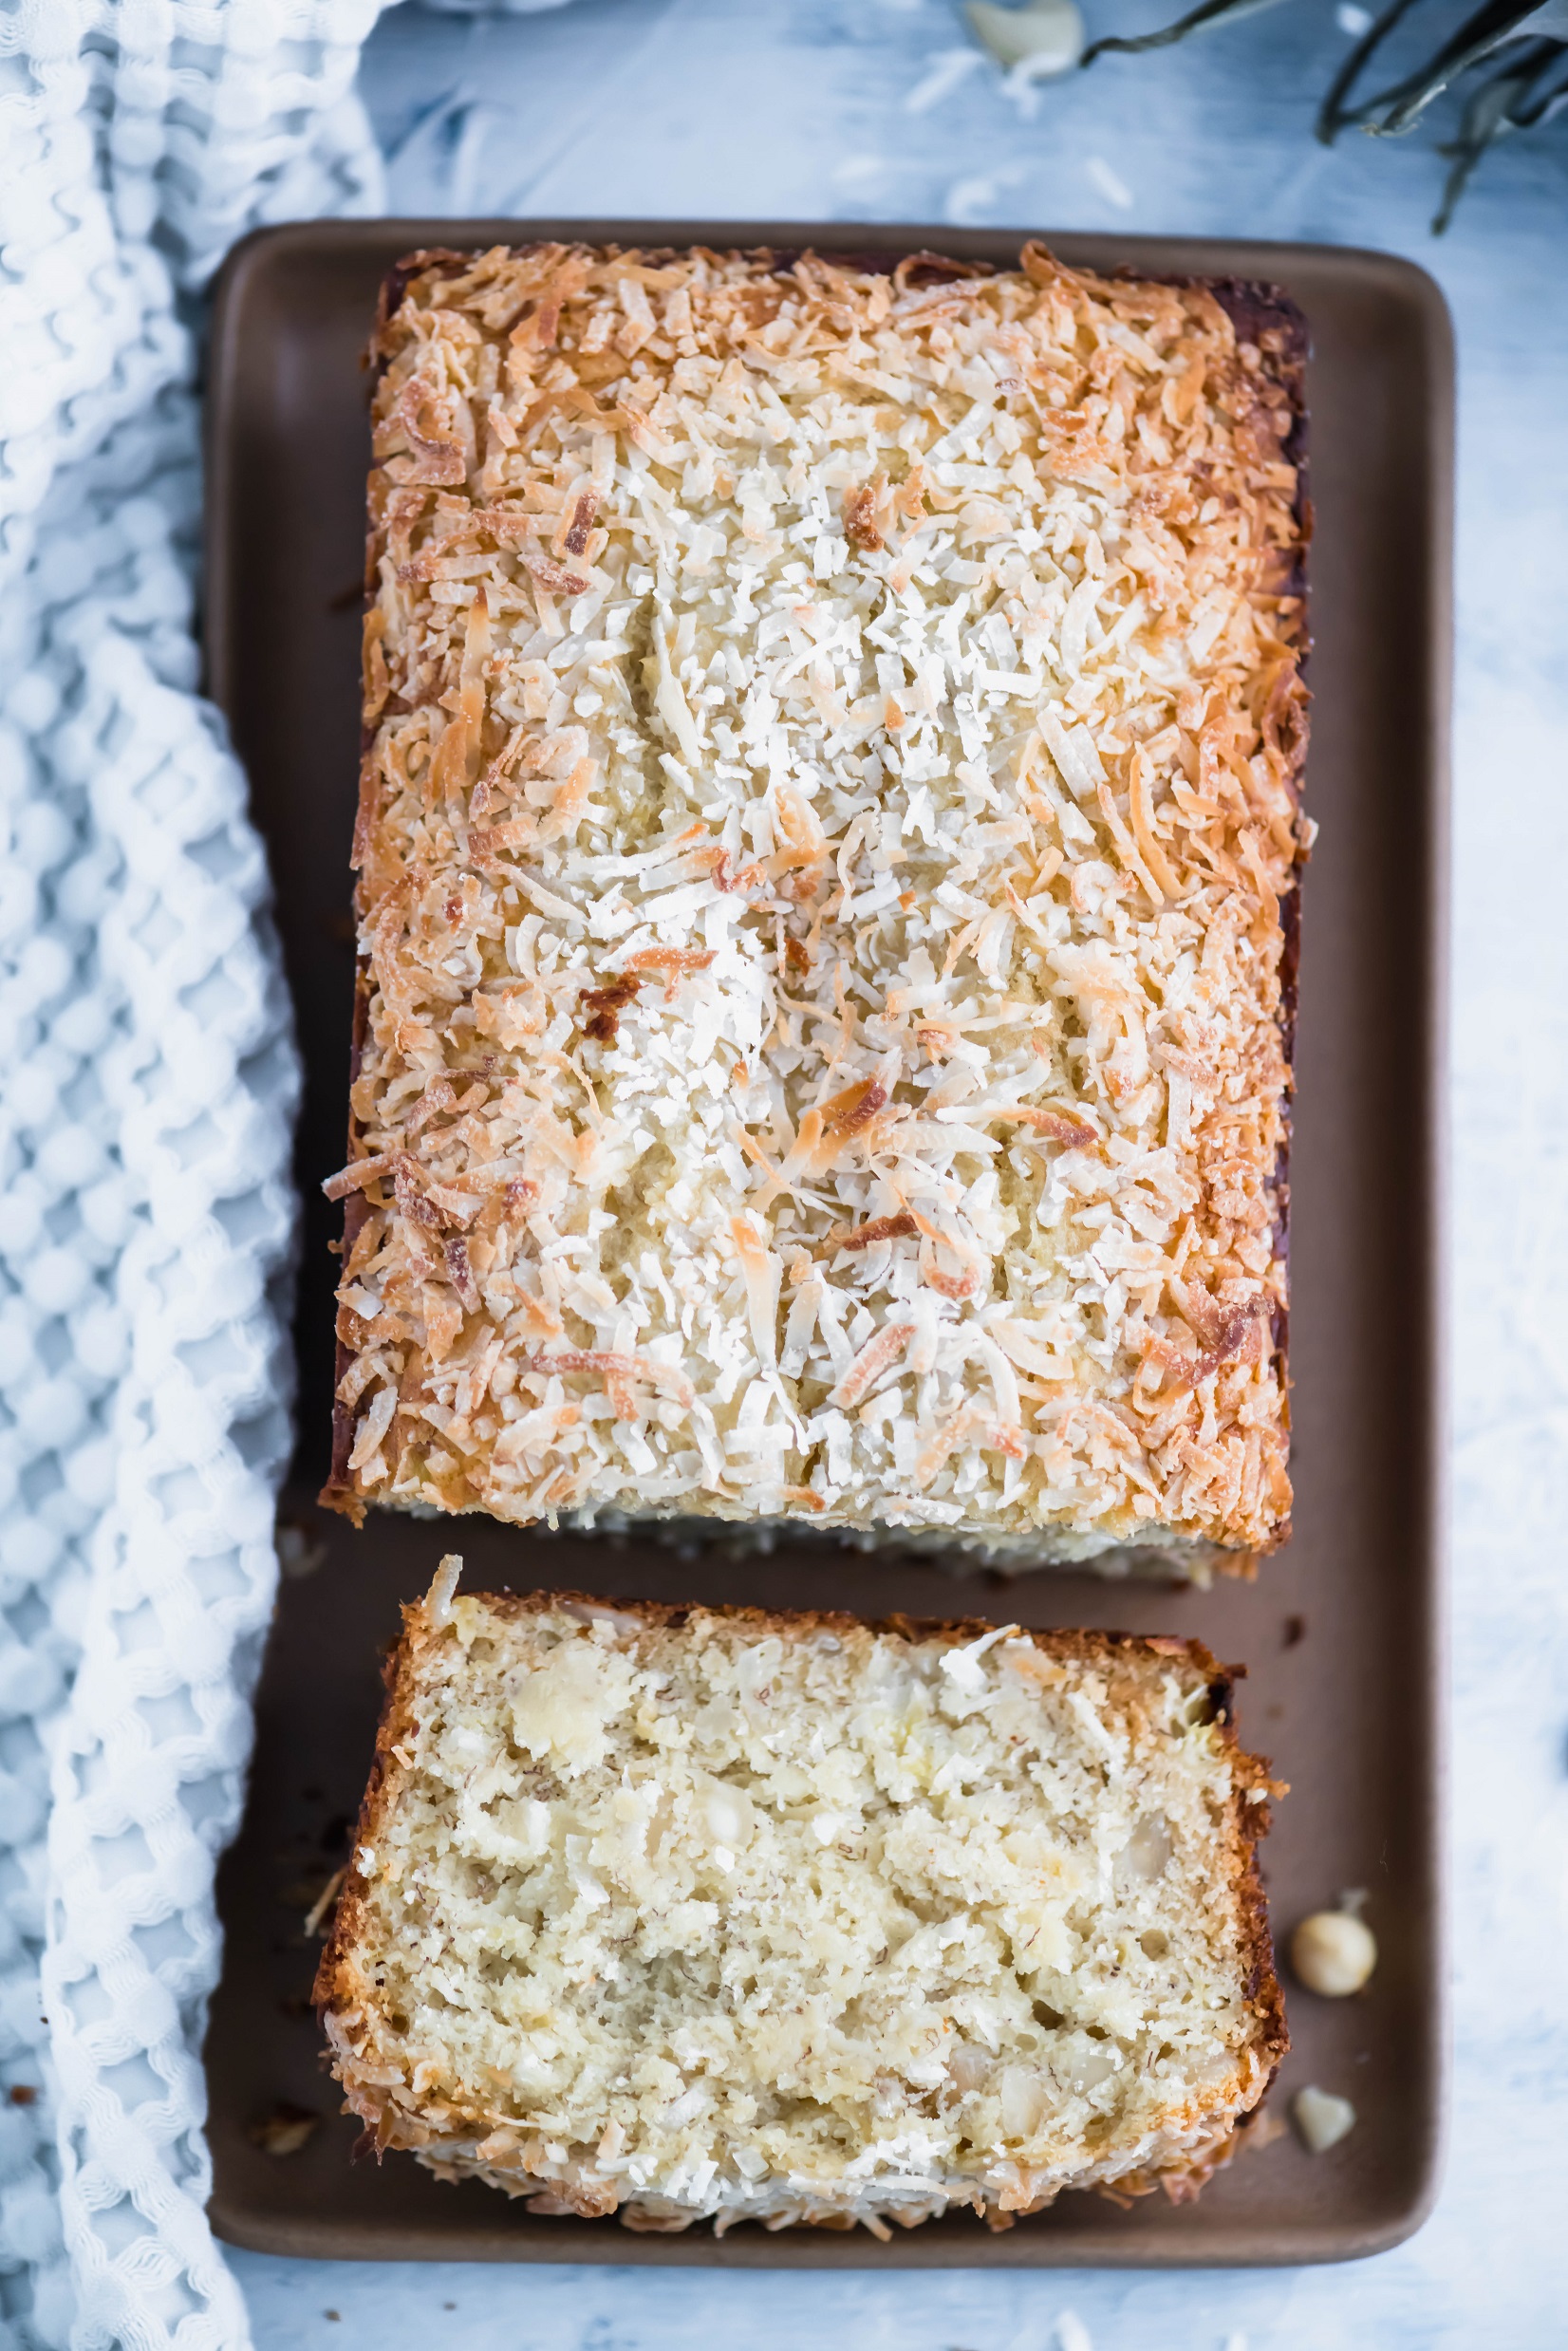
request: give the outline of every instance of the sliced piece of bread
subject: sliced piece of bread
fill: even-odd
[[[1192,2192],[1260,2098],[1288,2043],[1254,1852],[1273,1784],[1233,1735],[1230,1676],[1199,1644],[1129,1636],[591,1601],[569,1595],[453,1596],[457,1561],[446,1561],[428,1600],[407,1610],[352,1865],[315,1988],[339,2078],[378,2149],[410,2148],[443,2178],[476,2176],[532,2198],[531,2208],[678,2230],[699,2219],[905,2227],[960,2205],[1002,2224],[1073,2188]]]

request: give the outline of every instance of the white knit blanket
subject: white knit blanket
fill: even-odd
[[[250,1695],[274,1589],[273,1499],[289,1439],[289,1140],[298,1076],[259,847],[221,722],[194,694],[193,560],[199,498],[194,330],[200,291],[233,238],[265,220],[381,209],[381,168],[351,83],[380,0],[0,0],[0,2338],[22,2344],[238,2349],[249,2338],[241,2301],[209,2233],[200,2040],[217,1964],[214,1858],[235,1826],[251,1737]]]

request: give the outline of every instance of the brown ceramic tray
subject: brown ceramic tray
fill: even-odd
[[[1452,413],[1449,325],[1432,281],[1402,260],[1331,248],[1067,234],[1048,240],[1070,262],[1277,282],[1310,322],[1315,721],[1307,799],[1323,830],[1305,883],[1293,1212],[1296,1536],[1257,1581],[1199,1592],[1050,1572],[958,1587],[941,1569],[782,1542],[767,1556],[680,1555],[646,1542],[377,1518],[359,1535],[311,1503],[327,1464],[332,1359],[329,1239],[340,1222],[316,1187],[342,1160],[353,967],[346,858],[356,789],[358,613],[367,441],[361,352],[385,268],[409,248],[561,235],[904,252],[926,246],[1003,263],[1017,258],[1017,233],[762,223],[327,222],[266,231],[240,246],[223,272],[211,346],[206,630],[209,688],[229,718],[270,852],[307,1073],[297,1167],[306,1208],[298,1326],[301,1449],[284,1516],[298,1530],[261,1682],[250,1811],[218,1878],[227,1957],[207,2039],[215,2229],[233,2243],[293,2255],[837,2267],[1291,2264],[1368,2254],[1400,2240],[1425,2216],[1436,2186],[1445,2051],[1441,1894],[1440,1103]],[[1366,1887],[1382,1961],[1366,1995],[1335,2005],[1296,1991],[1277,2109],[1307,2080],[1352,2096],[1361,2119],[1340,2148],[1314,2159],[1288,2135],[1243,2155],[1187,2208],[1149,2197],[1128,2211],[1078,2194],[995,2237],[965,2214],[877,2244],[862,2232],[632,2234],[612,2223],[537,2218],[479,2186],[442,2187],[406,2157],[349,2166],[357,2124],[340,2117],[306,2004],[316,1955],[300,1914],[340,1859],[372,1750],[380,1651],[449,1542],[466,1555],[470,1587],[567,1584],[610,1594],[945,1616],[959,1606],[1043,1625],[1091,1624],[1197,1635],[1250,1668],[1241,1729],[1293,1784],[1264,1855],[1278,1931],[1350,1885]],[[286,2103],[323,2118],[300,2153],[270,2155],[249,2133]]]

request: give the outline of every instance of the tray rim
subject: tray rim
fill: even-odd
[[[978,2237],[972,2252],[917,2230],[887,2248],[857,2232],[651,2236],[574,2222],[533,2224],[525,2241],[497,2221],[438,2230],[398,2225],[395,2248],[331,2217],[262,2215],[227,2202],[215,2185],[206,2210],[216,2235],[252,2251],[315,2259],[507,2262],[756,2269],[1151,2268],[1284,2267],[1362,2260],[1404,2243],[1429,2219],[1442,2184],[1451,2098],[1448,1821],[1450,1299],[1447,1082],[1450,965],[1454,495],[1456,404],[1454,330],[1443,290],[1420,264],[1379,249],[1332,243],[1013,227],[962,230],[926,222],[382,216],[289,222],[254,229],[232,247],[214,281],[203,378],[202,691],[224,714],[234,689],[236,648],[226,560],[236,508],[235,377],[243,312],[253,281],[274,259],[450,245],[466,249],[540,239],[893,254],[927,252],[1003,263],[1035,237],[1071,263],[1104,271],[1285,282],[1311,320],[1310,296],[1287,284],[1304,267],[1379,286],[1409,308],[1424,333],[1422,386],[1428,557],[1423,567],[1422,635],[1428,682],[1417,756],[1425,784],[1422,890],[1420,1113],[1421,1295],[1429,1351],[1420,1372],[1424,1402],[1410,1488],[1419,1496],[1422,1609],[1410,1655],[1427,1765],[1410,1815],[1414,1846],[1431,1891],[1432,1946],[1424,2045],[1432,2115],[1408,2206],[1384,2223],[1299,2225],[1283,2240],[1278,2224],[1237,2223],[1227,2250],[1202,2240],[1112,2238],[1075,2249],[1071,2232]]]

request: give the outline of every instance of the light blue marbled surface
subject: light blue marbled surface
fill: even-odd
[[[1241,2273],[823,2275],[308,2264],[237,2255],[261,2346],[374,2343],[380,2351],[785,2351],[820,2334],[858,2351],[1553,2351],[1568,2342],[1568,122],[1493,159],[1441,243],[1427,233],[1443,172],[1428,139],[1322,150],[1310,138],[1313,97],[1347,44],[1327,0],[1307,0],[1154,60],[1111,60],[1020,106],[969,47],[955,0],[579,0],[563,13],[471,23],[404,6],[381,22],[361,82],[391,159],[393,204],[402,213],[804,217],[1225,233],[1375,245],[1410,255],[1439,278],[1456,316],[1461,362],[1453,1034],[1453,1939],[1457,2043],[1447,2185],[1433,2221],[1401,2249],[1349,2268]],[[1148,0],[1087,0],[1093,29],[1159,22]]]

